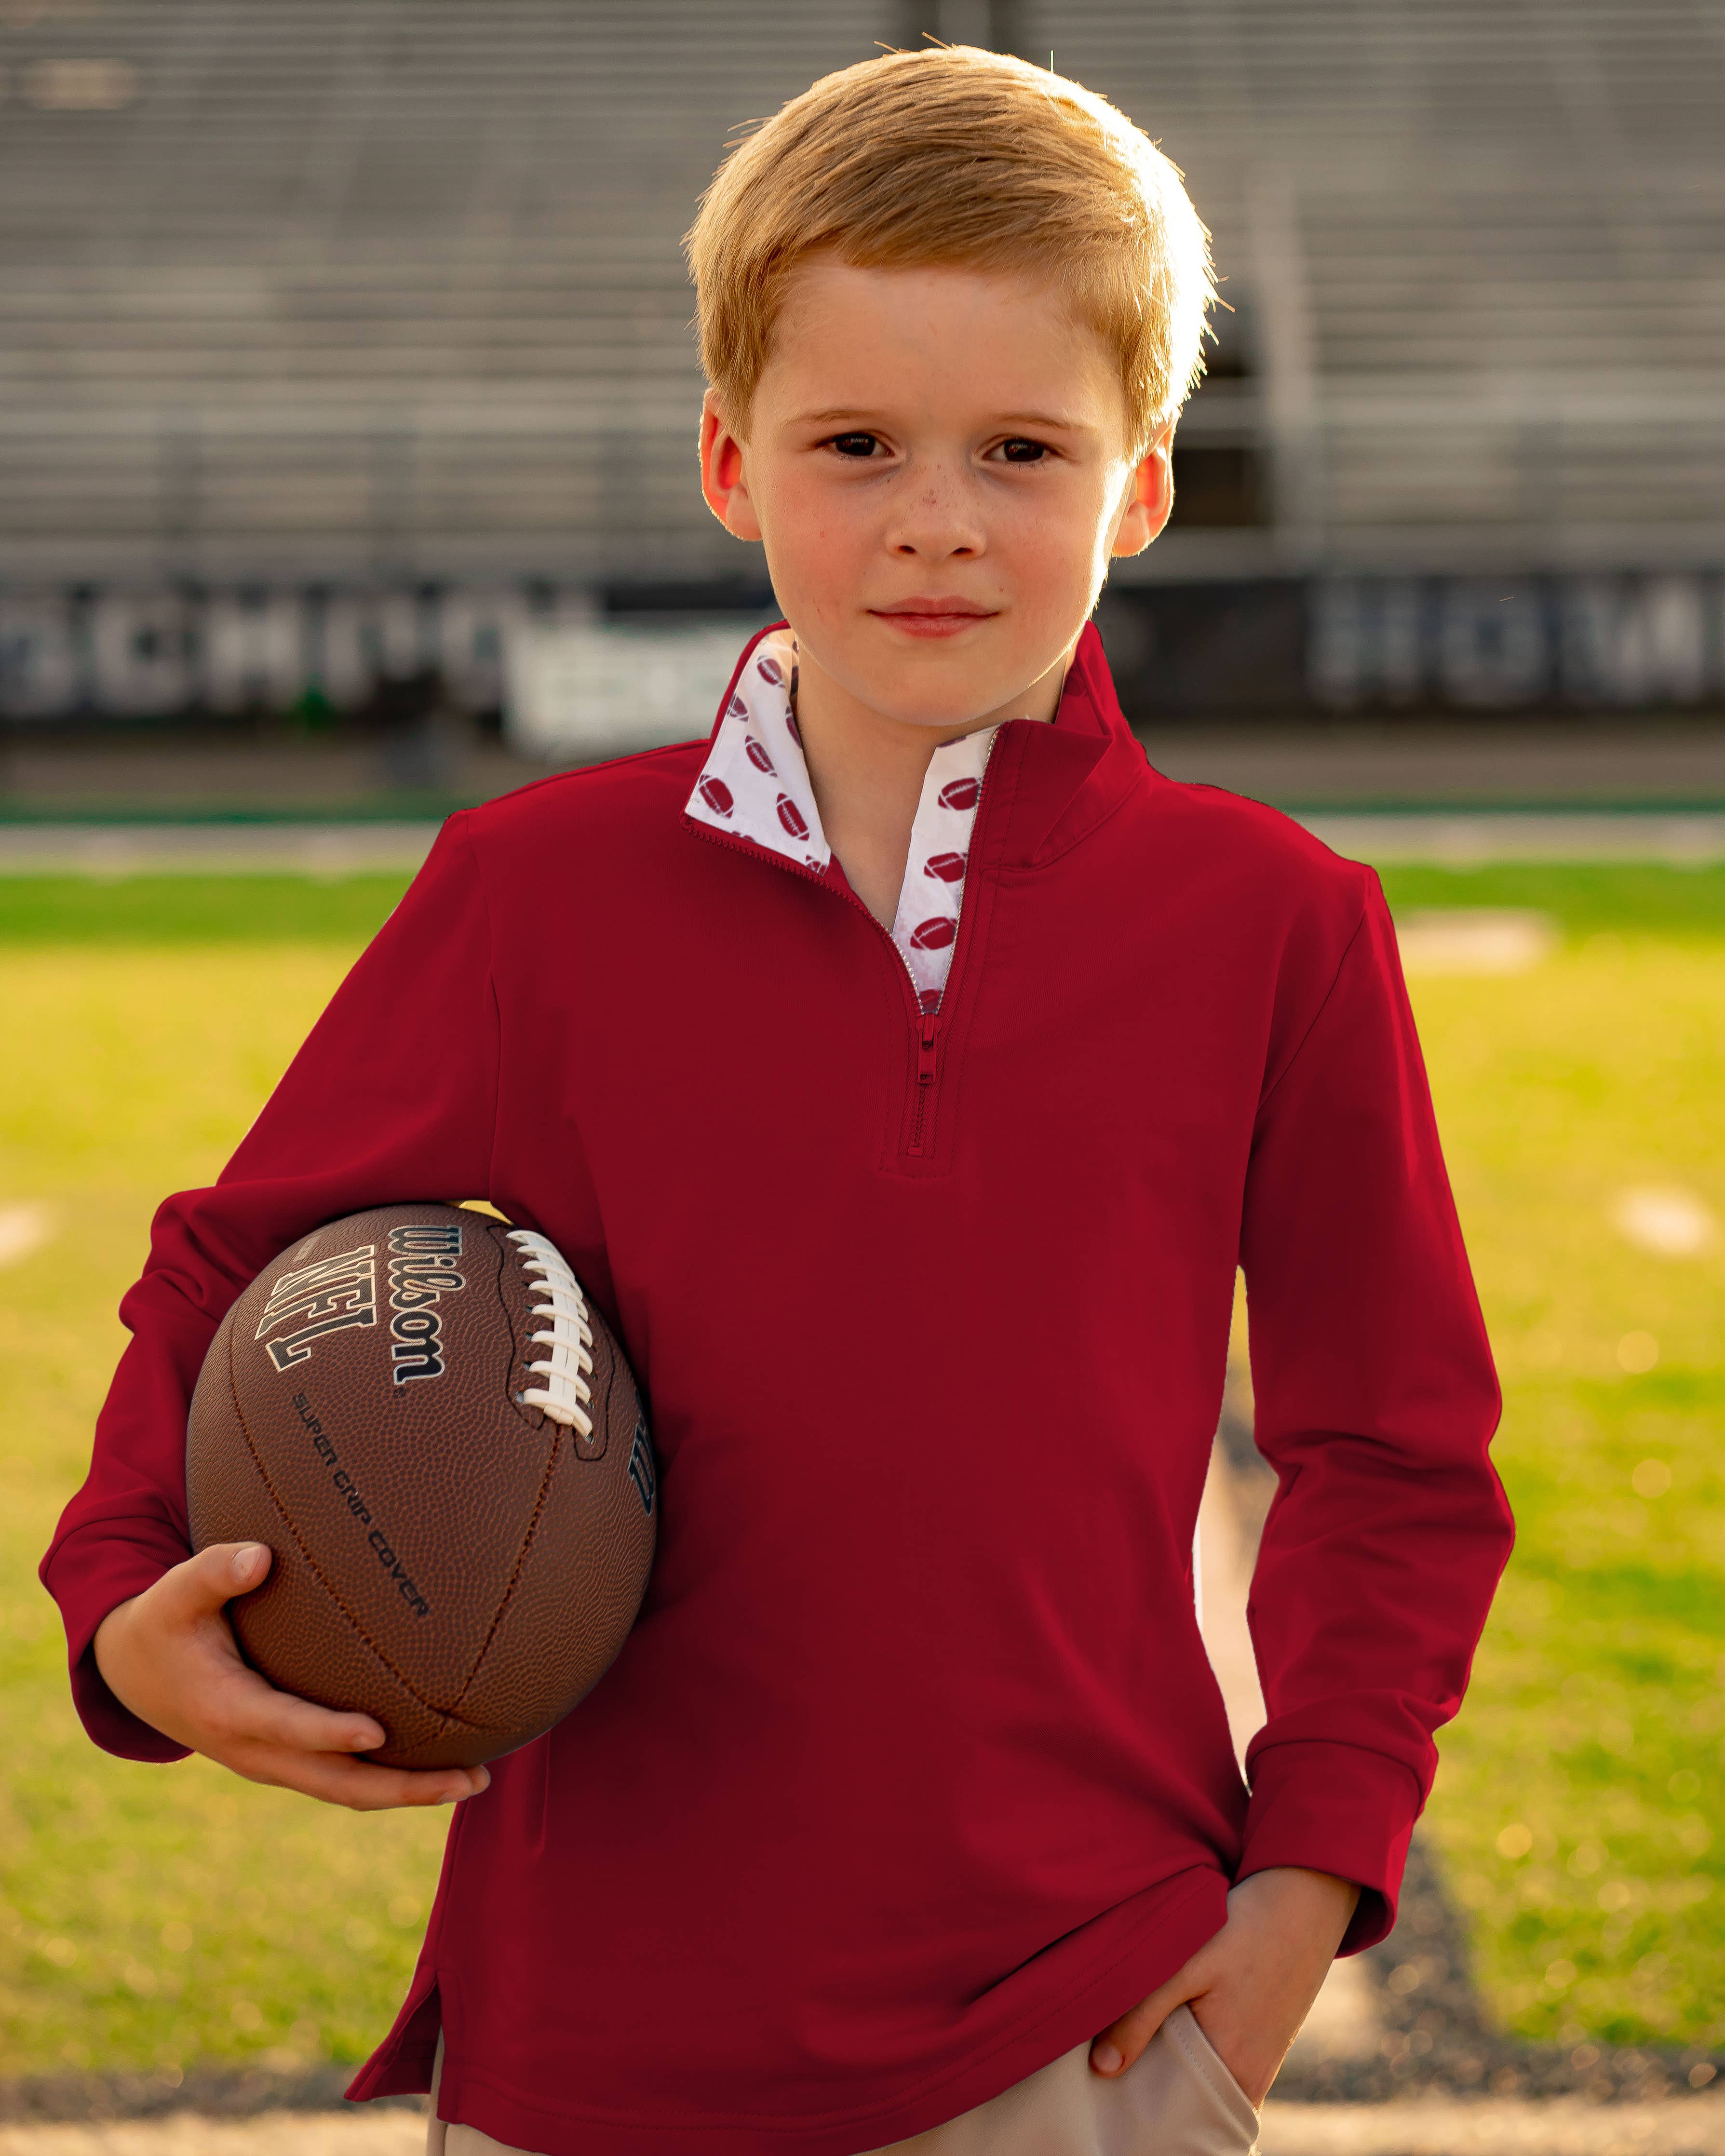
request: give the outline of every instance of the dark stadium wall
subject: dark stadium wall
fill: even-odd
[[[1107,594],[1099,615],[1124,701],[1133,719],[1297,717],[1372,711],[1470,714],[1717,709],[1725,705],[1725,575],[1686,571],[1651,573],[1463,577],[1328,573],[1308,579],[1139,587]]]
[[[1098,618],[1128,715],[1145,722],[1289,721],[1368,711],[1490,715],[1577,711],[1717,710],[1725,706],[1725,573],[1685,572],[1519,577],[1352,576],[1119,586],[1104,595]],[[526,578],[488,582],[216,587],[188,583],[0,588],[0,721],[16,732],[80,721],[120,724],[232,713],[377,714],[403,684],[476,715],[500,708],[509,639],[519,627],[613,619],[636,625],[736,617],[741,640],[771,595],[744,583],[619,586],[608,592]]]

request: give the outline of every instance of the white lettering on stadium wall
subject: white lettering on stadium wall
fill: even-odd
[[[1637,575],[1476,578],[1348,577],[1319,579],[1312,588],[1307,643],[1307,691],[1312,701],[1330,709],[1400,704],[1488,711],[1556,704],[1581,707],[1681,707],[1718,700],[1725,690],[1725,578],[1707,572]]]
[[[589,598],[574,588],[504,583],[480,586],[206,588],[187,586],[0,588],[0,721],[40,723],[77,716],[126,719],[263,711],[285,714],[313,698],[339,711],[362,706],[381,685],[434,669],[444,698],[473,712],[501,708],[506,650],[516,629],[588,618]],[[1257,703],[1333,711],[1401,706],[1484,711],[1552,707],[1634,710],[1715,705],[1725,697],[1725,576],[1714,570],[1493,577],[1318,575],[1304,586],[1304,661],[1291,649],[1263,662],[1272,678],[1252,682]],[[1131,675],[1128,608],[1116,613],[1123,694]],[[1206,696],[1200,680],[1196,701],[1224,708],[1230,691],[1221,681]],[[1302,587],[1280,583],[1282,605]],[[756,621],[738,625],[738,648]]]

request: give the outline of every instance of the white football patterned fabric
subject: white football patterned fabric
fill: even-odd
[[[725,718],[685,809],[691,817],[721,831],[733,832],[815,874],[826,875],[832,855],[820,822],[794,714],[798,668],[796,641],[785,633],[763,639],[751,653],[726,706]],[[998,726],[973,733],[937,748],[924,780],[892,932],[923,1011],[937,1010],[951,968],[961,911],[968,851],[984,774]]]

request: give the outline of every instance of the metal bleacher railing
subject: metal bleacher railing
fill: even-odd
[[[0,36],[0,578],[474,577],[712,578],[740,565],[691,485],[697,381],[678,239],[727,135],[824,71],[928,30],[1012,45],[1111,95],[1182,163],[1215,234],[1242,371],[1200,393],[1182,439],[1263,454],[1272,478],[1267,526],[1171,533],[1142,574],[1303,569],[1702,565],[1725,558],[1725,285],[1717,116],[1725,107],[1725,0],[3,0]]]
[[[1717,239],[1725,192],[1713,143],[1725,90],[1725,9],[1708,0],[1226,0],[1202,8],[1101,5],[1040,10],[1041,26],[1061,28],[1060,64],[1107,88],[1127,110],[1156,110],[1216,231],[1222,269],[1252,309],[1284,550],[1311,566],[1461,568],[1716,562],[1725,550],[1725,265]]]

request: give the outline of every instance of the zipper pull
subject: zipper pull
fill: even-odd
[[[927,1110],[937,1071],[937,1051],[940,1021],[938,1012],[922,1014],[918,1040],[916,1088],[909,1152],[915,1157],[924,1152],[924,1132]]]
[[[932,1085],[936,1076],[937,1041],[940,1022],[938,1014],[927,1014],[922,1018],[919,1043],[917,1081],[922,1086]]]

